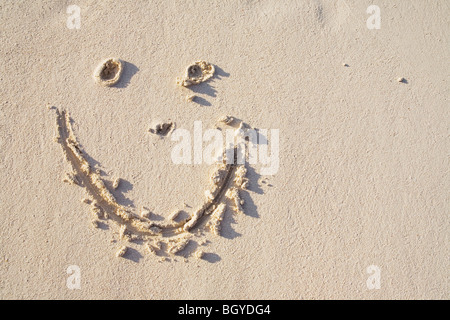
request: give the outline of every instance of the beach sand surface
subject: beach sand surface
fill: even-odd
[[[448,1],[377,1],[381,22],[379,30],[366,27],[372,1],[146,1],[0,1],[0,226],[0,299],[449,299],[449,125],[449,25],[450,7]],[[101,170],[105,182],[121,177],[117,190],[111,191],[119,203],[138,211],[144,206],[161,219],[185,205],[194,208],[203,201],[210,164],[175,164],[170,155],[177,142],[147,132],[154,121],[174,121],[177,127],[193,133],[194,121],[201,121],[204,130],[213,128],[218,118],[228,114],[258,129],[279,129],[279,167],[274,174],[262,174],[263,163],[248,165],[249,190],[242,193],[245,214],[236,214],[228,208],[222,222],[222,236],[208,235],[202,260],[183,253],[164,261],[148,253],[142,243],[127,243],[117,238],[117,227],[111,223],[94,229],[89,206],[80,201],[87,195],[84,188],[62,182],[65,173],[71,170],[58,143],[54,142],[56,117],[54,107],[70,113],[73,129],[90,164]],[[189,64],[202,59],[215,65],[215,76],[204,83],[185,88],[175,84]],[[123,61],[123,73],[117,85],[110,87],[100,86],[92,77],[100,61],[115,56]],[[74,268],[79,267],[80,288],[71,289],[68,280]],[[79,30],[72,18],[71,4],[80,8]],[[124,257],[116,257],[117,250],[124,245],[130,246]],[[192,101],[185,101],[188,95],[197,95]]]

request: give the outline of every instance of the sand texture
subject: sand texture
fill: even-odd
[[[117,1],[112,5],[107,1],[0,1],[0,171],[0,299],[449,299],[449,90],[450,6],[448,1],[377,1],[382,24],[370,29],[372,1],[272,1]],[[245,141],[247,163],[239,163],[238,148],[224,144],[219,151],[208,147],[215,134]],[[215,163],[207,160],[209,155],[223,159]],[[193,148],[181,148],[186,138]]]

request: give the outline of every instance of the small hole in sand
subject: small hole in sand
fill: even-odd
[[[118,82],[120,78],[123,68],[122,63],[119,59],[115,58],[109,58],[103,62],[99,65],[94,73],[94,76],[97,82],[104,86],[111,86]]]
[[[119,64],[113,61],[107,61],[105,64],[103,69],[101,73],[100,74],[100,78],[103,80],[109,80],[114,78],[118,72],[119,70]]]
[[[188,74],[190,78],[200,78],[202,76],[202,72],[201,68],[197,65],[191,65],[188,70]]]

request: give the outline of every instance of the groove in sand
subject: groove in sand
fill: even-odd
[[[67,112],[56,109],[57,117],[57,135],[56,140],[61,146],[66,159],[71,165],[73,171],[71,175],[78,185],[84,187],[92,200],[93,211],[107,219],[111,219],[120,226],[124,233],[130,233],[135,237],[147,240],[160,238],[163,242],[166,239],[172,241],[179,239],[182,243],[187,240],[183,235],[191,235],[192,231],[206,225],[207,219],[214,210],[221,204],[225,205],[226,197],[226,192],[230,189],[232,184],[239,186],[233,178],[235,176],[237,165],[237,153],[235,149],[235,156],[234,163],[230,164],[221,164],[217,169],[222,173],[221,178],[214,177],[213,190],[208,190],[209,197],[206,202],[198,208],[190,218],[179,222],[170,221],[160,222],[152,221],[146,217],[136,214],[129,209],[119,204],[105,185],[100,175],[99,171],[91,167],[86,159],[75,136],[71,126],[71,120]]]

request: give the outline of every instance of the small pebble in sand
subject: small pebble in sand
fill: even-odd
[[[149,210],[145,208],[143,208],[141,212],[141,217],[146,218],[150,218],[151,214],[150,210]]]
[[[232,116],[226,115],[221,117],[216,121],[219,122],[220,122],[228,125],[232,123],[235,119]]]
[[[127,251],[128,248],[126,246],[122,246],[116,253],[116,257],[123,257]]]
[[[200,250],[196,251],[194,255],[196,257],[194,258],[201,259],[202,259],[204,255],[204,251]]]
[[[156,250],[151,244],[147,243],[146,246],[148,252],[152,254],[156,254]]]
[[[176,210],[174,211],[169,215],[168,220],[170,221],[174,221],[179,215],[182,211],[180,210]]]
[[[186,97],[186,101],[189,102],[193,102],[196,97],[196,95],[187,95]]]
[[[117,189],[121,181],[121,179],[119,178],[117,178],[113,181],[112,186],[112,187],[114,190]]]

